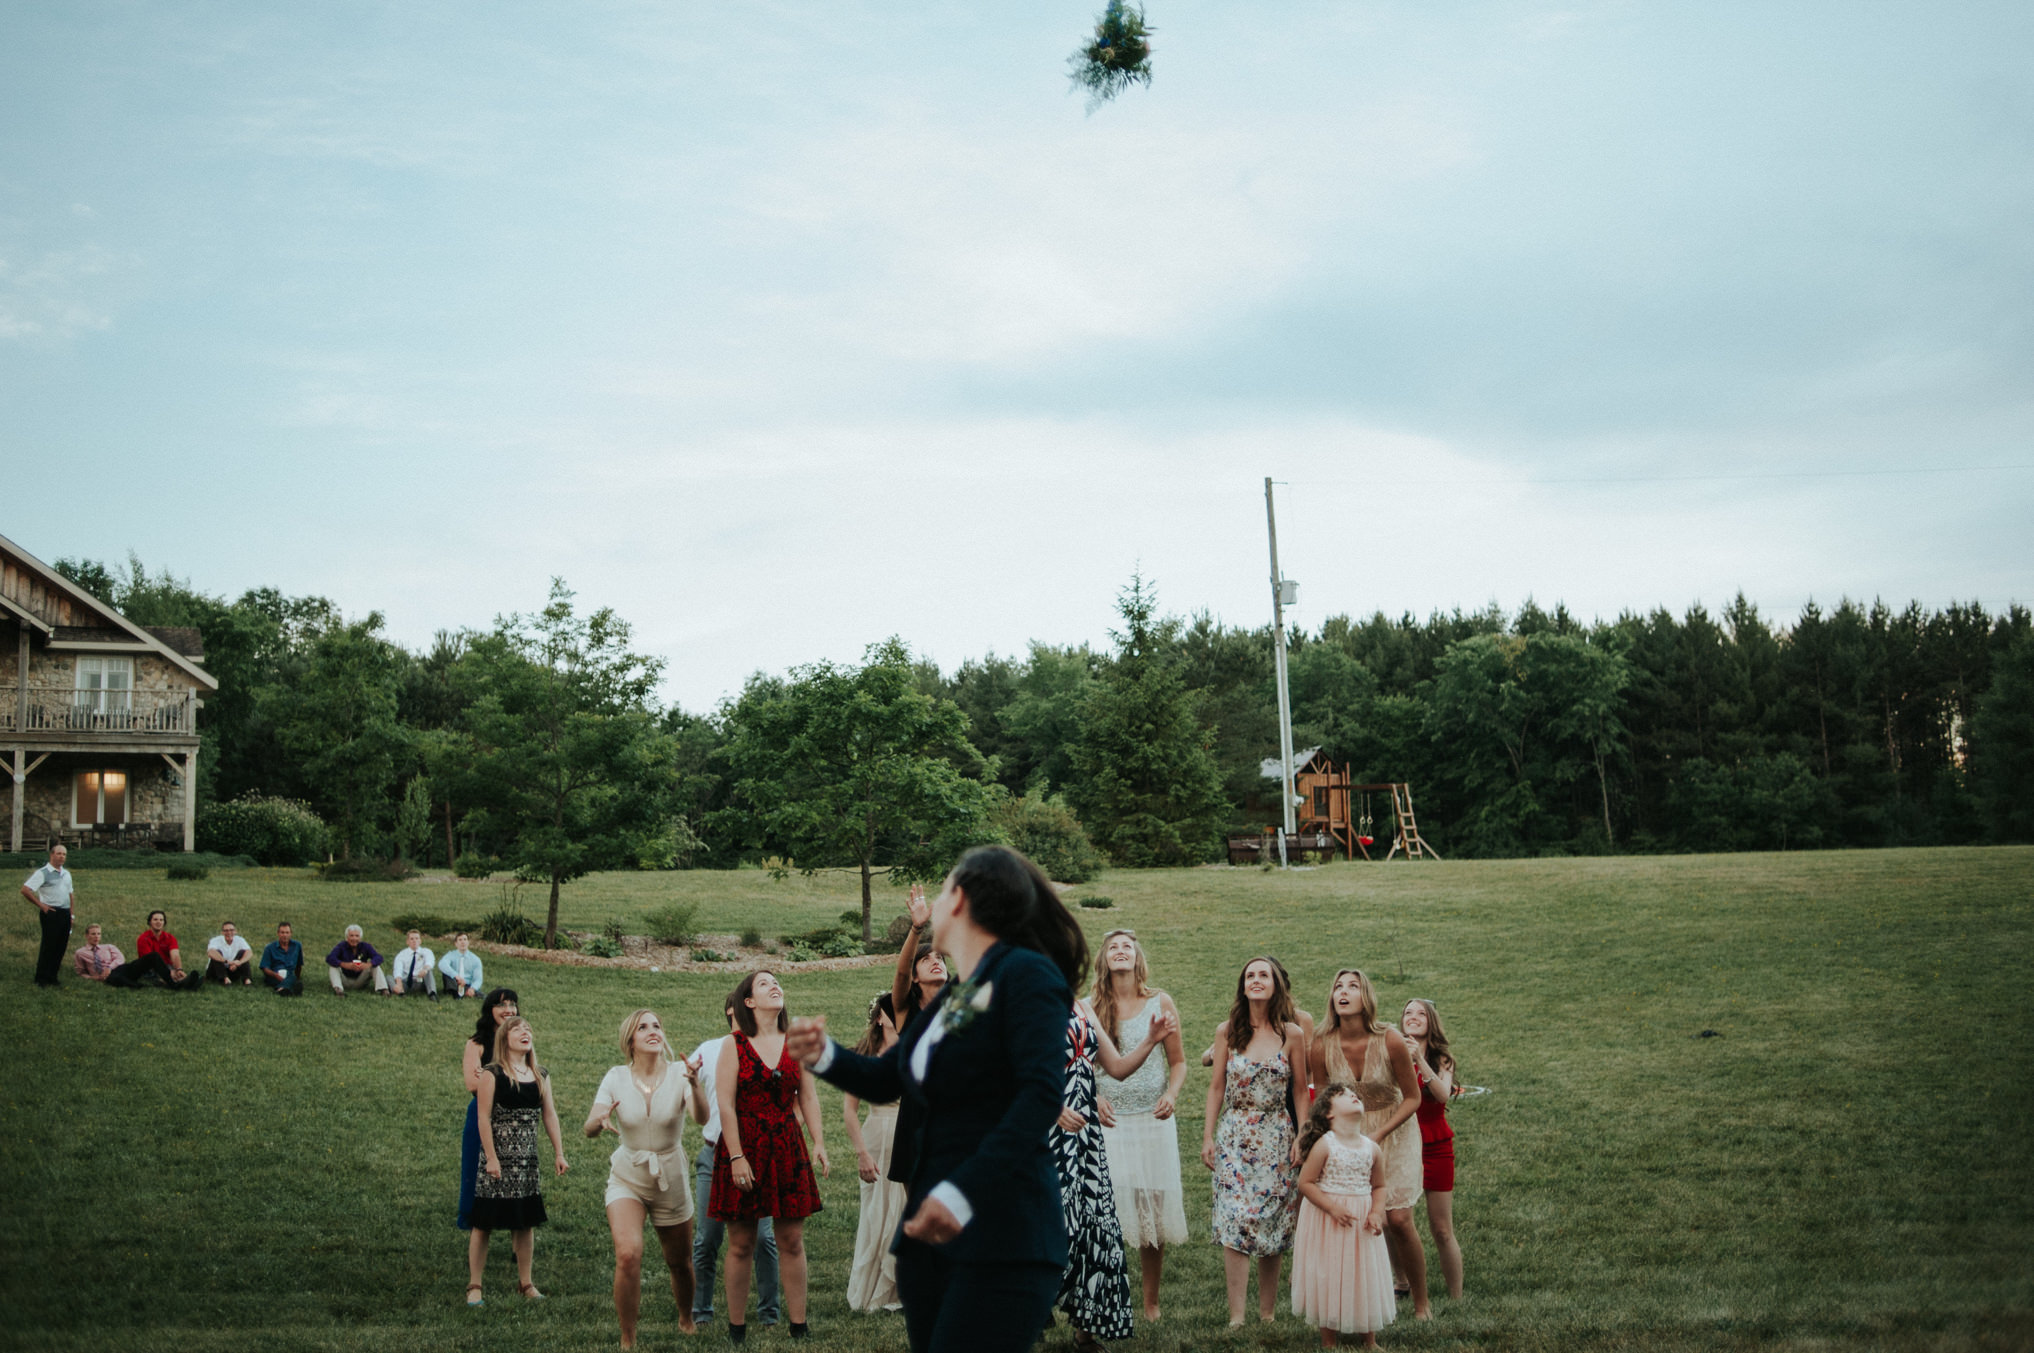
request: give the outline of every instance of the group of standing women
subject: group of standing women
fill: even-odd
[[[1187,1240],[1175,1113],[1186,1070],[1176,1004],[1152,979],[1134,930],[1107,933],[1088,998],[1073,994],[1088,957],[1077,926],[1030,863],[1000,847],[965,856],[941,892],[938,918],[917,889],[892,989],[876,996],[852,1051],[825,1040],[823,1018],[794,1030],[775,974],[751,973],[726,1003],[734,1028],[709,1072],[721,1124],[706,1212],[726,1225],[729,1337],[741,1342],[760,1222],[773,1218],[791,1338],[808,1335],[804,1219],[822,1209],[814,1169],[829,1170],[814,1073],[839,1083],[862,1196],[848,1300],[857,1311],[904,1309],[914,1350],[948,1345],[947,1318],[977,1300],[1030,1313],[1026,1275],[1046,1262],[1079,1350],[1130,1336],[1134,1322],[1126,1249],[1138,1251],[1144,1319],[1160,1320],[1164,1249]],[[1392,1317],[1394,1271],[1426,1317],[1426,1257],[1411,1217],[1422,1190],[1449,1294],[1461,1295],[1462,1263],[1452,1232],[1453,1140],[1445,1116],[1454,1068],[1432,1003],[1409,1001],[1397,1030],[1380,1022],[1368,978],[1353,968],[1335,974],[1322,1027],[1295,1007],[1284,968],[1263,956],[1243,966],[1228,1017],[1216,1030],[1200,1158],[1213,1174],[1213,1235],[1223,1249],[1230,1325],[1242,1325],[1253,1265],[1262,1319],[1273,1319],[1283,1255],[1295,1249],[1292,1304],[1330,1334],[1373,1331]],[[622,1064],[606,1073],[584,1126],[588,1137],[617,1134],[605,1199],[615,1252],[614,1297],[624,1350],[636,1343],[645,1222],[653,1227],[669,1268],[682,1331],[693,1332],[693,1203],[680,1137],[683,1120],[708,1121],[701,1066],[674,1056],[657,1015],[638,1009],[621,1024]],[[567,1169],[550,1085],[512,991],[490,992],[465,1055],[469,1108],[459,1221],[471,1227],[469,1304],[480,1304],[489,1233],[510,1229],[521,1292],[533,1300],[531,1229],[543,1223],[537,1134],[549,1134],[558,1174]],[[1058,1113],[1036,1140],[1058,1186],[1052,1212],[1064,1249],[1025,1208],[971,1182],[974,1165],[1005,1151],[1020,1176],[1026,1104],[1050,1089]],[[1037,994],[1059,1002],[1063,1054],[1047,1072]],[[959,1037],[983,1012],[1000,1012],[999,981],[1020,1005],[994,1036]],[[1006,1211],[1007,1239],[985,1240],[977,1216]],[[961,1063],[932,1055],[943,1041],[975,1050]],[[1010,947],[1033,951],[1029,967],[1000,957]],[[951,984],[944,953],[961,967]]]

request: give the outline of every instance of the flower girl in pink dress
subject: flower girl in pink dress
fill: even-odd
[[[1336,1347],[1340,1335],[1361,1332],[1363,1348],[1377,1349],[1376,1332],[1394,1319],[1396,1307],[1390,1263],[1384,1239],[1383,1156],[1376,1143],[1358,1131],[1364,1108],[1353,1087],[1337,1082],[1324,1087],[1315,1100],[1299,1144],[1304,1159],[1298,1185],[1302,1200],[1296,1232],[1292,1276],[1293,1311],[1320,1328],[1323,1347]]]

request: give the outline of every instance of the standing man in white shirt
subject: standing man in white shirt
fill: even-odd
[[[220,935],[213,936],[207,946],[208,962],[205,981],[217,981],[230,988],[238,980],[242,986],[252,986],[253,961],[251,947],[245,939],[238,935],[235,923],[229,920],[223,923]]]
[[[406,947],[398,951],[391,964],[391,985],[395,996],[427,994],[432,1001],[439,999],[435,979],[435,955],[430,948],[422,946],[420,930],[412,929],[406,933]]]
[[[68,850],[60,843],[50,849],[47,865],[31,874],[21,887],[21,894],[40,910],[40,944],[34,978],[36,985],[51,988],[59,986],[58,976],[72,931],[73,878],[65,866]]]
[[[697,1087],[711,1110],[702,1131],[702,1146],[695,1163],[696,1223],[694,1250],[695,1289],[693,1319],[702,1327],[713,1319],[713,1297],[718,1259],[725,1233],[725,1224],[708,1216],[707,1205],[721,1131],[719,1104],[714,1088],[716,1062],[726,1036],[703,1041],[687,1061],[694,1067]],[[779,1320],[779,1264],[773,1219],[766,1217],[759,1220],[754,1270],[759,1322],[773,1327]],[[723,1010],[731,1035],[735,1026],[732,1003]]]

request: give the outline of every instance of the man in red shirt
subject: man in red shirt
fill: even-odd
[[[176,936],[166,928],[166,913],[157,909],[148,914],[148,927],[137,940],[137,958],[113,970],[106,978],[106,985],[114,987],[131,987],[139,985],[142,978],[153,977],[172,989],[195,989],[203,979],[198,973],[186,973],[181,962],[180,946]]]

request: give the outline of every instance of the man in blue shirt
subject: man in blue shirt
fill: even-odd
[[[50,849],[48,865],[33,872],[21,887],[21,894],[40,910],[41,940],[34,980],[38,986],[55,988],[72,929],[73,880],[65,866],[68,851],[61,843]]]
[[[293,940],[293,930],[290,923],[284,922],[277,926],[277,938],[264,948],[260,961],[264,984],[283,996],[301,996],[302,945]]]

